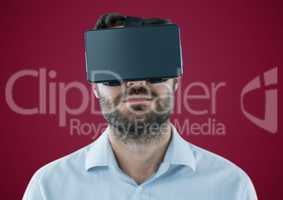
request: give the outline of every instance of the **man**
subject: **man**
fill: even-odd
[[[92,88],[99,101],[102,113],[109,126],[95,142],[67,156],[48,164],[37,171],[30,182],[22,199],[27,200],[64,200],[92,200],[129,199],[134,200],[138,199],[187,200],[257,200],[256,193],[249,177],[237,166],[223,158],[185,141],[180,135],[169,119],[173,111],[174,99],[174,93],[177,89],[180,82],[180,77],[173,78],[138,80],[124,80],[119,83],[107,82],[93,83]],[[102,16],[98,21],[95,29],[122,28],[126,27],[124,22],[126,18],[116,13],[112,13]],[[168,21],[159,19],[143,19],[143,26],[149,25],[169,23]]]

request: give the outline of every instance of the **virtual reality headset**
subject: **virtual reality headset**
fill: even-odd
[[[183,75],[182,51],[181,47],[179,27],[175,24],[169,24],[135,25],[131,26],[118,27],[90,30],[85,33],[85,51],[87,78],[90,83],[102,83],[110,85],[114,85],[123,81],[144,80],[148,80],[151,82],[158,82]]]

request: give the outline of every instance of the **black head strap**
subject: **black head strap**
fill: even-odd
[[[126,27],[137,26],[142,26],[143,24],[143,19],[137,17],[127,16],[126,17],[125,21],[125,25]]]

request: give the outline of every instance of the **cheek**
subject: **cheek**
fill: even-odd
[[[121,94],[122,90],[122,88],[120,87],[110,87],[102,85],[99,86],[99,91],[100,95],[101,95],[107,99],[114,99],[119,95]]]
[[[158,95],[161,96],[170,94],[173,95],[174,93],[173,82],[169,81],[166,81],[168,82],[157,84],[155,84],[153,88]]]

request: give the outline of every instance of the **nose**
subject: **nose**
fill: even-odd
[[[127,81],[126,84],[127,87],[132,87],[130,86],[137,85],[137,86],[140,85],[138,86],[142,85],[146,85],[146,80],[139,80],[137,81]]]

